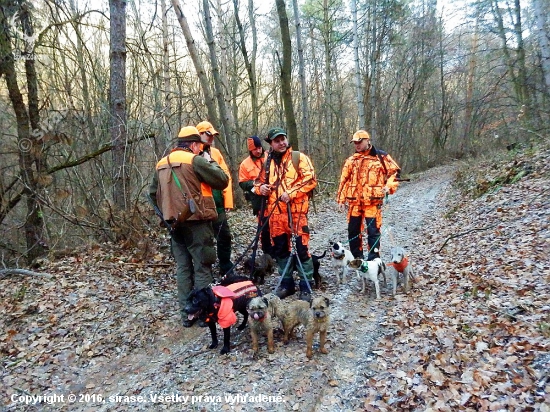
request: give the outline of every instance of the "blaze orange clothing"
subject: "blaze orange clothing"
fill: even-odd
[[[156,199],[165,219],[168,220],[176,220],[180,211],[177,206],[184,202],[184,197],[188,193],[183,193],[181,189],[176,185],[176,181],[172,174],[173,171],[180,181],[185,181],[190,191],[189,195],[194,199],[198,210],[189,219],[189,221],[211,220],[215,220],[217,217],[211,186],[204,182],[200,181],[193,167],[194,162],[197,160],[196,155],[190,152],[179,149],[175,149],[167,156],[161,159],[156,166],[159,184],[155,185],[156,195]],[[201,160],[202,163],[207,163],[205,160]]]
[[[222,191],[223,195],[224,207],[226,209],[232,209],[234,206],[234,202],[232,188],[232,179],[230,171],[221,153],[217,148],[211,147],[210,150],[210,154],[213,160],[217,162],[227,175],[229,178],[229,182],[227,187]]]
[[[407,257],[405,257],[400,261],[402,262],[396,263],[392,262],[387,264],[389,266],[393,266],[396,270],[398,272],[403,273],[409,262]]]
[[[270,184],[272,189],[268,197],[266,210],[264,216],[270,216],[270,230],[272,239],[283,234],[291,235],[291,228],[289,227],[287,207],[290,205],[293,227],[293,232],[302,238],[302,243],[307,246],[309,239],[309,233],[307,217],[309,206],[309,197],[308,193],[316,187],[317,181],[310,158],[301,152],[299,157],[298,170],[295,169],[292,160],[292,150],[290,146],[285,153],[281,155],[274,153],[272,157],[269,168],[269,180],[266,182],[265,167],[261,172],[255,185],[258,191],[262,184]],[[285,191],[289,196],[290,200],[288,204],[282,201],[277,201]]]
[[[254,158],[251,156],[249,156],[242,161],[239,168],[239,183],[256,180],[256,179],[262,170],[267,156],[266,152],[263,157],[259,158]]]
[[[220,298],[220,305],[217,316],[220,327],[225,328],[229,327],[236,323],[237,319],[233,309],[233,300],[245,296],[250,298],[258,296],[258,288],[250,281],[244,281],[224,286],[216,286],[212,287],[213,293]]]
[[[378,150],[372,147],[370,151],[355,153],[346,160],[342,171],[340,183],[337,194],[337,202],[340,204],[349,204],[348,221],[350,216],[362,216],[366,218],[376,218],[377,227],[381,226],[381,215],[380,208],[383,203],[386,188],[390,194],[395,193],[398,183],[396,179],[397,175],[400,170],[396,162],[386,153]],[[379,155],[383,160],[384,164],[380,161]]]

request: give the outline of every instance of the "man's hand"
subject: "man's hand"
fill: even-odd
[[[210,153],[206,151],[203,151],[202,155],[206,160],[210,162],[212,159]]]
[[[288,194],[289,193],[284,192],[280,197],[280,198],[283,202],[288,203],[290,202],[290,198]]]
[[[264,196],[268,196],[269,195],[271,190],[271,186],[267,184],[263,184],[259,187],[260,193],[260,195]]]
[[[347,207],[346,206],[343,202],[342,204],[338,204],[338,208],[339,212],[346,212]]]

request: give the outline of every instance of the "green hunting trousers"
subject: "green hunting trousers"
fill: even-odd
[[[176,275],[179,307],[183,320],[187,319],[187,313],[185,313],[185,308],[187,299],[193,288],[201,289],[213,283],[212,266],[216,259],[216,253],[213,228],[211,221],[201,221],[199,222],[188,222],[173,233],[171,243],[172,253],[177,265]]]

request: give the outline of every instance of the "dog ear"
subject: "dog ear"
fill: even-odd
[[[269,302],[267,298],[265,297],[262,298],[266,305],[267,306],[269,306]]]

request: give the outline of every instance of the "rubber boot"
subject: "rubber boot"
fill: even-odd
[[[295,283],[293,277],[293,265],[291,264],[285,273],[278,288],[276,289],[275,293],[281,300],[295,293]],[[280,277],[283,273],[289,258],[283,259],[277,259],[277,263]]]
[[[300,274],[300,279],[299,285],[300,291],[300,295],[299,299],[304,301],[311,302],[311,287],[313,283],[313,260],[314,259],[310,258],[301,264],[303,269],[302,273],[300,269],[300,265],[298,265],[298,269],[301,273]],[[309,287],[307,286],[309,282]]]

